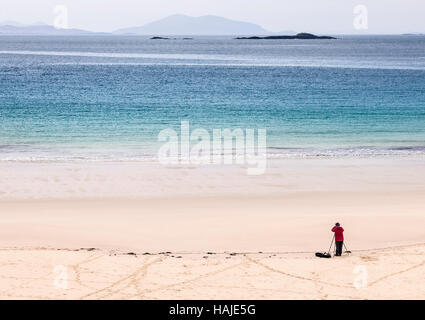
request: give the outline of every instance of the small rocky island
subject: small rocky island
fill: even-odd
[[[171,38],[156,36],[152,37],[149,39],[154,40],[170,40]],[[193,40],[193,38],[189,38],[185,37],[186,38],[182,38],[182,40]],[[179,40],[179,38],[172,38],[172,40]]]
[[[272,36],[258,37],[260,36],[244,37],[238,37],[235,39],[242,40],[261,40],[265,39],[267,40],[292,39],[303,39],[301,40],[310,39],[338,39],[330,36],[318,36],[313,34],[307,33],[298,33],[298,34],[291,36],[290,35]]]

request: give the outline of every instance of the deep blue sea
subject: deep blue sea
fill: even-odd
[[[201,127],[208,130],[224,128],[266,128],[269,154],[276,156],[359,156],[425,154],[425,36],[407,36],[342,36],[337,40],[237,40],[227,37],[201,37],[190,40],[151,40],[146,37],[126,36],[39,37],[35,36],[0,36],[0,161],[29,160],[142,160],[155,155],[159,144],[157,138],[159,131],[170,127],[178,130],[181,120],[189,120],[193,129]]]

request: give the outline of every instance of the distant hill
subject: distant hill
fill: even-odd
[[[112,33],[99,32],[95,32],[79,29],[58,29],[53,26],[40,22],[30,24],[26,24],[10,20],[6,21],[0,21],[0,35],[86,35],[107,34],[169,36],[177,35],[184,36],[205,35],[246,36],[250,35],[257,36],[275,35],[282,34],[294,35],[297,32],[291,30],[279,32],[271,32],[256,24],[233,20],[217,16],[209,15],[198,17],[193,17],[185,15],[173,15],[145,25],[137,27],[122,28]]]
[[[93,34],[92,32],[78,29],[57,29],[52,26],[43,24],[33,25],[24,25],[17,23],[11,24],[3,24],[5,25],[0,24],[0,35],[84,35]]]
[[[173,15],[157,21],[138,27],[119,29],[113,33],[118,34],[156,35],[253,35],[251,34],[258,35],[271,34],[266,30],[258,25],[251,23],[232,20],[226,18],[210,15],[198,17],[192,17],[184,15]]]
[[[283,35],[267,36],[261,37],[257,36],[245,37],[238,37],[235,39],[242,40],[282,40],[297,39],[301,40],[320,39],[327,40],[336,39],[335,37],[327,36],[319,36],[309,33],[299,33],[295,35]]]

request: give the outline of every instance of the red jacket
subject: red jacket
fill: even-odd
[[[344,241],[344,239],[343,235],[344,229],[342,227],[338,227],[336,226],[332,228],[332,232],[336,233],[335,234],[335,241]]]

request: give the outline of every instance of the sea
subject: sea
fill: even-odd
[[[152,40],[146,36],[97,36],[0,36],[0,161],[141,161],[154,159],[161,144],[157,139],[161,130],[172,128],[178,132],[182,121],[189,121],[191,129],[202,128],[210,132],[214,129],[267,129],[267,155],[274,158],[361,157],[425,155],[425,36],[415,35],[379,36],[337,36],[337,40],[237,40],[231,37],[196,37],[189,39],[174,37],[167,40]]]

